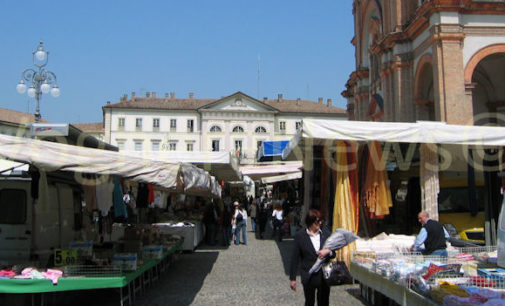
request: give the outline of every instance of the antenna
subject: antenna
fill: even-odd
[[[260,99],[260,54],[258,54],[257,59],[257,99]]]

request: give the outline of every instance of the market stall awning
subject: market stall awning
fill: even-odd
[[[487,146],[492,147],[505,145],[505,127],[479,126],[453,125],[442,122],[420,121],[413,123],[389,122],[377,122],[347,121],[316,119],[304,119],[301,128],[283,151],[282,159],[287,160],[302,160],[304,147],[310,148],[314,145],[334,145],[336,140],[393,142],[404,143],[426,143],[449,144],[473,146]]]
[[[287,140],[283,141],[263,141],[262,144],[258,150],[257,156],[257,160],[262,162],[265,161],[280,160],[282,156],[283,149],[288,145],[289,141],[290,140]]]
[[[229,152],[192,151],[188,152],[164,151],[147,152],[143,151],[122,151],[122,153],[136,157],[152,159],[173,163],[183,162],[192,164],[208,172],[219,180],[232,181],[237,181],[242,180],[242,178],[238,168],[238,159]]]
[[[240,172],[245,175],[249,176],[254,181],[260,180],[265,177],[274,176],[280,175],[288,173],[299,172],[302,167],[302,162],[295,161],[297,162],[280,162],[273,164],[263,165],[245,166],[240,168]]]
[[[0,157],[13,161],[31,164],[44,171],[68,171],[82,173],[91,173],[103,175],[114,175],[156,185],[166,189],[188,193],[205,191],[212,192],[210,175],[205,171],[189,164],[177,163],[170,163],[125,155],[117,152],[76,146],[5,135],[0,135]]]
[[[302,171],[297,171],[299,172],[295,172],[281,175],[268,177],[265,177],[261,179],[261,183],[264,184],[269,184],[284,181],[293,180],[302,178]]]

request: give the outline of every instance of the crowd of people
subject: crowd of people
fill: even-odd
[[[237,199],[233,202],[229,201],[224,202],[221,209],[214,203],[209,203],[204,213],[203,219],[206,229],[206,243],[211,246],[218,244],[218,231],[221,230],[221,244],[224,246],[229,246],[233,243],[236,245],[242,244],[247,245],[247,229],[255,233],[257,238],[262,239],[271,238],[281,242],[286,235],[292,235],[296,230],[300,228],[300,208],[295,206],[292,202],[286,199],[275,200],[265,192],[261,196],[254,198],[251,195],[249,198]],[[272,230],[272,236],[266,237],[267,226],[270,226]]]

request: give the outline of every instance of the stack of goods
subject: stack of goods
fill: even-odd
[[[441,304],[448,305],[505,305],[505,269],[496,268],[496,251],[468,251],[456,254],[449,252],[449,257],[425,256],[418,254],[410,254],[392,251],[388,253],[383,249],[384,243],[378,247],[370,245],[368,249],[362,246],[366,251],[359,251],[354,254],[353,262],[370,271],[402,285]],[[381,250],[377,252],[369,250],[375,248]]]
[[[63,271],[58,269],[53,268],[49,269],[39,269],[32,267],[23,267],[19,265],[18,265],[0,270],[0,278],[25,279],[47,279],[51,281],[53,285],[57,285],[59,278],[63,276]]]

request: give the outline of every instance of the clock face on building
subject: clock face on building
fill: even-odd
[[[242,100],[240,99],[236,99],[235,101],[235,105],[238,106],[242,106],[243,104]]]

